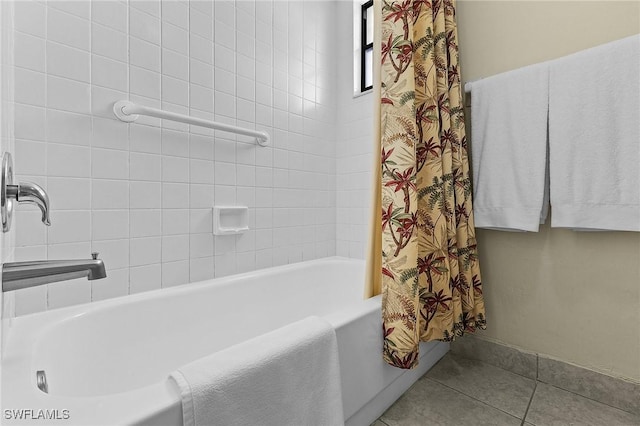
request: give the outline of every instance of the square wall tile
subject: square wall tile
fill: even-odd
[[[130,293],[132,294],[147,291],[156,290],[161,288],[161,264],[154,264],[130,268]]]
[[[143,68],[135,67],[130,67],[130,74],[131,92],[141,96],[144,96],[149,98],[160,99],[161,91],[161,76],[159,73],[147,70]]]
[[[129,40],[126,34],[104,26],[95,23],[91,25],[91,53],[103,56],[120,61],[126,62],[128,58],[128,42]]]
[[[197,60],[190,58],[190,64],[189,68],[190,74],[190,81],[191,83],[210,88],[213,88],[213,84],[214,76],[213,69],[210,64]]]
[[[167,155],[181,157],[189,157],[189,146],[190,142],[188,133],[173,130],[163,129],[162,134],[162,140],[161,144],[162,148],[162,154]]]
[[[155,264],[161,262],[161,237],[153,237],[151,238],[130,238],[130,266],[136,266]]]
[[[91,1],[91,18],[93,22],[96,22],[122,32],[127,32],[127,4],[116,1],[103,0]]]
[[[141,11],[134,8],[129,8],[129,29],[131,37],[136,37],[151,43],[158,45],[160,45],[160,20],[156,17]],[[141,4],[145,2],[138,2]]]
[[[162,183],[162,208],[177,208],[177,209],[189,207],[189,184],[173,183]]]
[[[160,181],[162,176],[162,157],[158,155],[139,153],[132,153],[129,154],[130,160],[130,173],[129,177],[131,180]]]
[[[92,213],[92,240],[103,240],[129,238],[129,210],[94,210]]]
[[[189,78],[189,58],[185,55],[183,55],[168,49],[162,49],[162,73],[175,78],[187,81]]]
[[[127,91],[129,88],[129,70],[126,63],[116,61],[100,56],[92,55],[91,76],[91,82],[96,85],[123,91]]]
[[[49,176],[66,177],[90,177],[90,172],[91,150],[86,147],[67,145],[49,143],[47,146],[47,172]]]
[[[85,279],[75,279],[77,280],[64,281],[53,283],[48,285],[48,309],[53,309],[76,305],[91,302],[91,283]]]
[[[14,62],[15,66],[41,72],[45,72],[46,52],[45,54],[46,44],[44,39],[26,34],[22,33],[16,32],[14,36],[15,49],[14,50]]]
[[[118,240],[93,241],[91,247],[91,251],[100,253],[98,258],[103,260],[109,272],[116,269],[128,268],[129,264],[129,239],[122,239]]]
[[[52,210],[89,210],[91,207],[91,181],[85,178],[48,177],[47,182],[47,192],[49,196]]]
[[[183,55],[189,55],[189,32],[184,29],[166,22],[162,22],[162,46],[166,48],[174,51]]]
[[[41,141],[45,141],[45,116],[46,110],[45,108],[16,104],[14,109],[15,119],[15,138]]]
[[[130,212],[130,238],[139,237],[143,237],[158,236],[162,234],[162,210],[138,209],[132,209]]]
[[[45,74],[38,72],[31,71],[26,69],[16,70],[14,79],[15,89],[15,102],[42,107],[45,106],[45,91],[46,78]]]
[[[171,235],[162,237],[162,262],[169,262],[187,259],[189,258],[189,235]]]
[[[92,118],[88,115],[48,109],[46,115],[46,129],[47,141],[64,144],[90,146],[92,135]]]
[[[47,307],[47,286],[37,286],[17,291],[15,293],[15,315],[18,316],[44,311]]]
[[[91,113],[91,101],[90,97],[91,93],[89,84],[73,80],[51,76],[47,77],[47,107],[53,109],[58,109],[66,111],[87,114]]]
[[[87,51],[90,49],[90,22],[86,19],[81,18],[49,7],[47,13],[47,39],[53,41],[66,45],[78,48]]]
[[[189,260],[183,261],[162,263],[162,287],[165,288],[188,283],[189,281]]]
[[[160,209],[161,207],[162,184],[159,182],[130,181],[130,189],[129,193],[130,197],[130,209]]]
[[[46,168],[47,162],[46,144],[42,142],[37,142],[19,139],[15,141],[14,163],[15,171],[21,174],[28,175],[46,175],[47,167]]]
[[[130,150],[135,152],[152,153],[161,153],[161,129],[155,127],[135,124],[129,125],[129,142]]]
[[[91,252],[91,243],[88,241],[84,241],[80,242],[75,242],[56,244],[49,244],[47,247],[47,259],[51,260],[60,259],[88,259]]]
[[[210,16],[208,16],[204,13],[194,8],[190,8],[190,15],[189,24],[191,33],[196,34],[205,38],[206,39],[212,39],[213,35],[213,21]]]
[[[190,212],[190,219],[189,221],[190,233],[212,233],[213,231],[212,225],[213,217],[212,208],[192,209],[188,212]]]
[[[178,27],[188,30],[189,26],[190,5],[193,9],[195,7],[188,2],[184,1],[166,0],[161,0],[162,15],[162,19]]]
[[[16,2],[14,11],[15,15],[14,20],[15,30],[43,38],[46,38],[47,18],[47,8],[45,4],[37,2],[28,2]]]
[[[167,156],[162,156],[162,182],[182,182],[186,183],[189,182],[189,159],[187,158]]]
[[[164,209],[162,216],[162,235],[166,236],[170,235],[189,234],[189,225],[190,215],[188,209]]]
[[[53,42],[47,42],[46,47],[46,54],[47,72],[48,74],[71,79],[89,83],[90,79],[90,54],[86,51]]]
[[[191,258],[212,257],[214,253],[214,249],[213,234],[209,233],[203,233],[199,234],[190,234],[190,240],[189,257]]]
[[[102,279],[90,281],[92,292],[92,301],[104,300],[116,297],[126,296],[129,292],[129,269],[120,269],[118,270],[109,270],[107,277]]]
[[[229,254],[217,256],[214,257],[214,276],[217,278],[231,275],[235,274],[237,270],[236,265],[236,255],[233,253],[229,253]]]
[[[129,60],[131,65],[146,69],[150,71],[159,72],[161,71],[161,49],[159,46],[137,38],[131,37],[129,40]]]
[[[128,151],[100,149],[94,148],[92,151],[92,178],[119,179],[129,179],[129,155]]]
[[[92,191],[91,195],[92,205],[92,209],[129,209],[129,182],[124,180],[92,179]]]
[[[190,259],[189,265],[190,275],[189,282],[197,282],[206,280],[214,278],[214,257],[203,257],[201,258],[194,258]]]
[[[123,150],[127,150],[129,147],[129,130],[127,125],[117,120],[94,117],[93,119],[92,140],[92,146],[95,147]]]

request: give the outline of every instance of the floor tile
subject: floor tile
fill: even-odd
[[[369,426],[388,426],[386,425],[379,419],[377,420]]]
[[[469,335],[466,335],[455,340],[451,345],[451,351],[456,355],[471,359],[477,359],[506,370],[535,380],[537,373],[537,355],[503,345],[477,338]]]
[[[535,381],[519,375],[480,361],[463,358],[451,354],[447,354],[424,376],[438,382],[505,412],[521,419],[523,418],[535,387]]]
[[[635,426],[640,425],[640,416],[635,415],[560,389],[544,383],[538,383],[533,399],[526,418],[527,422],[540,426],[554,425],[609,426]]]
[[[553,359],[539,356],[539,375],[538,380],[620,409],[640,415],[640,384],[636,384]]]
[[[470,425],[477,426],[486,425],[503,426],[519,426],[521,421],[516,418],[427,378],[422,378],[417,382],[391,407],[381,416],[381,421],[390,426],[419,426],[423,425],[462,426]]]

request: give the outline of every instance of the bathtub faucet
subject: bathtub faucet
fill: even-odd
[[[2,291],[4,292],[37,286],[49,283],[87,277],[88,280],[102,279],[107,276],[104,264],[102,260],[98,259],[98,253],[92,253],[92,259],[70,260],[33,261],[4,263],[2,270]]]

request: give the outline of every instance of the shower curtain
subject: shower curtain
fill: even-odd
[[[376,35],[374,63],[379,127],[374,203],[373,228],[370,245],[367,296],[382,293],[384,348],[383,357],[387,363],[402,368],[414,368],[418,364],[418,342],[436,340],[451,341],[457,336],[486,326],[472,210],[471,191],[461,88],[454,0],[376,0]]]

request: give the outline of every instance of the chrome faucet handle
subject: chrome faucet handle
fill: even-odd
[[[7,197],[15,199],[19,203],[27,203],[34,204],[40,208],[42,215],[41,220],[45,225],[50,226],[49,207],[49,199],[47,193],[37,184],[29,182],[24,182],[17,185],[7,185],[6,191]]]
[[[49,213],[50,207],[48,195],[45,190],[35,183],[20,183],[14,186],[13,179],[13,164],[11,154],[5,151],[2,161],[2,170],[0,176],[0,213],[2,221],[2,229],[4,233],[10,231],[14,202],[23,203],[31,203],[37,205],[40,209],[42,214],[41,219],[45,225],[50,226],[50,220]]]

